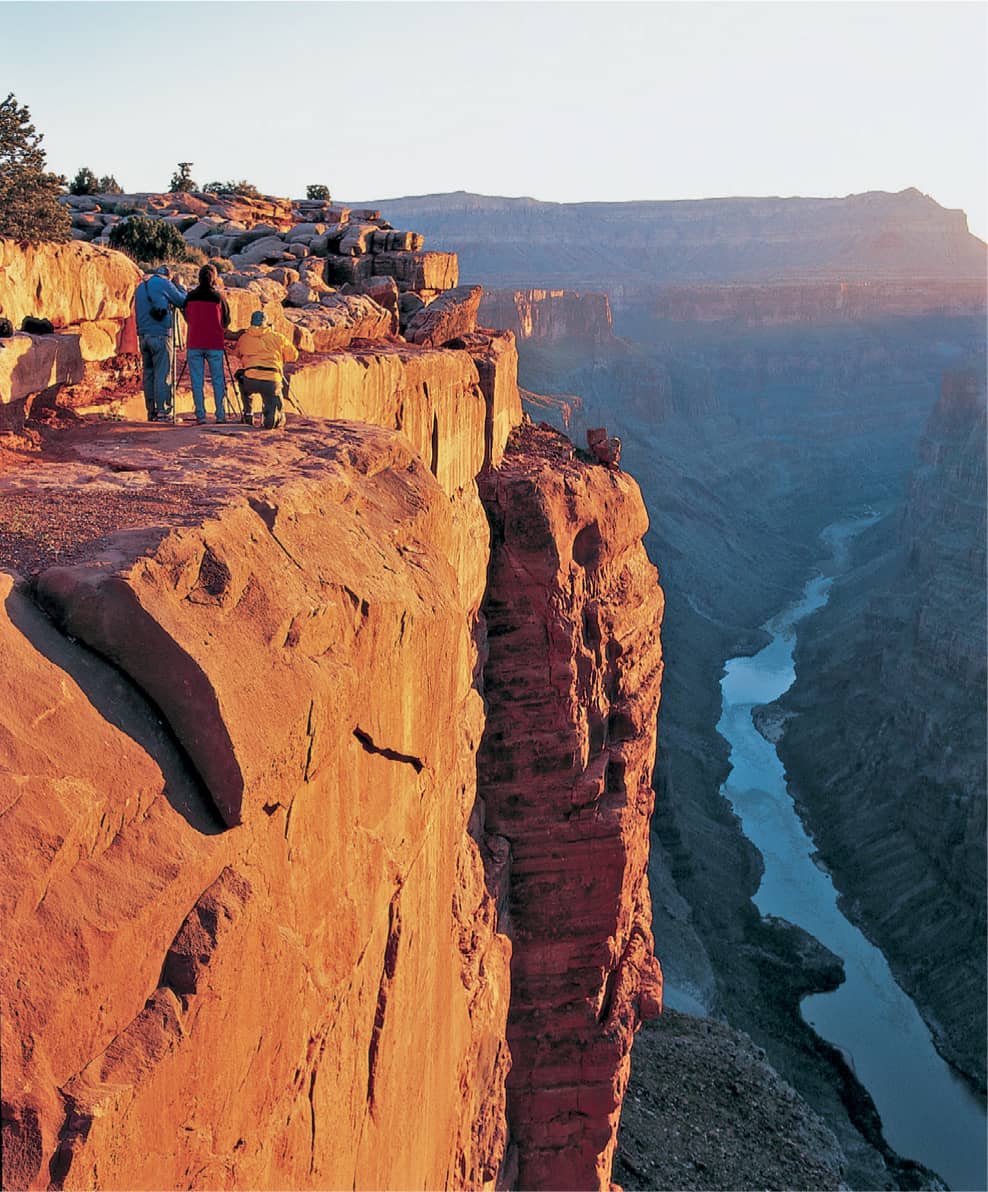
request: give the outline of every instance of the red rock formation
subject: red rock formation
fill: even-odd
[[[410,342],[428,346],[441,346],[454,338],[470,334],[477,327],[477,313],[481,298],[481,286],[461,286],[446,292],[411,317],[405,331],[405,338]]]
[[[29,584],[0,571],[0,738],[7,783],[0,806],[0,907],[6,931],[2,992],[4,1187],[463,1187],[524,1186],[607,1187],[633,1029],[660,1001],[645,876],[660,662],[657,627],[662,597],[640,543],[646,515],[628,477],[577,462],[565,440],[531,430],[508,457],[504,443],[521,418],[514,335],[469,331],[444,349],[380,342],[307,360],[293,379],[294,400],[316,418],[293,417],[287,432],[93,423],[58,433],[55,454],[14,455],[0,482],[0,565],[38,575]],[[488,670],[480,654],[491,537],[476,478],[484,478],[496,534]],[[505,1106],[508,1000],[514,987],[514,1147],[509,1142]],[[481,683],[489,706],[484,801],[478,789],[478,752],[485,727]],[[511,986],[509,928],[519,953]]]
[[[53,464],[41,474],[50,484],[109,463],[75,494],[72,519],[96,518],[122,466],[133,485],[163,496],[177,482],[185,492],[186,526],[162,522],[113,536],[78,563],[42,573],[37,590],[65,637],[35,608],[24,588],[4,577],[0,648],[6,790],[2,842],[5,1187],[489,1187],[504,1155],[503,1095],[508,944],[498,933],[479,848],[467,829],[474,808],[475,752],[483,725],[471,631],[479,595],[451,566],[469,529],[422,463],[393,431],[339,426],[295,429],[288,437],[109,427],[90,441],[87,463]]]
[[[658,631],[663,595],[640,541],[648,522],[638,488],[628,476],[576,460],[571,443],[556,433],[527,427],[514,439],[499,469],[486,476],[481,487],[494,530],[490,582],[485,602],[489,657],[484,671],[488,719],[478,764],[488,826],[511,843],[510,917],[514,951],[508,1039],[514,1059],[508,1085],[508,1120],[519,1147],[521,1188],[608,1189],[621,1104],[628,1077],[630,1049],[638,1021],[659,1011],[662,979],[652,949],[647,871],[656,721],[662,663]]]
[[[18,326],[25,316],[47,317],[57,327],[104,319],[124,320],[129,315],[134,290],[142,275],[136,265],[123,254],[106,249],[77,244],[26,246],[13,241],[0,239],[0,312]]]

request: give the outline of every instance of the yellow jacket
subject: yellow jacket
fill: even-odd
[[[298,353],[294,345],[284,336],[267,326],[250,326],[244,330],[238,340],[236,349],[246,376],[259,380],[271,380],[278,381],[282,380],[284,363],[297,360]]]

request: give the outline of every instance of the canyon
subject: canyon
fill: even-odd
[[[666,600],[663,636],[666,658],[650,871],[655,935],[665,971],[667,1004],[694,1014],[711,1013],[748,1032],[837,1133],[852,1186],[892,1187],[930,1178],[907,1169],[882,1140],[878,1117],[839,1055],[817,1038],[796,1011],[802,996],[836,978],[811,941],[757,915],[749,900],[760,881],[761,863],[718,793],[728,768],[726,747],[714,730],[721,710],[717,679],[726,658],[754,653],[767,641],[761,625],[795,598],[821,557],[819,532],[839,517],[877,509],[883,519],[859,544],[868,551],[826,611],[800,629],[797,687],[757,720],[780,744],[800,806],[852,919],[884,947],[898,980],[916,999],[942,1052],[979,1088],[984,1084],[984,780],[983,714],[977,710],[983,663],[983,477],[975,444],[983,433],[974,393],[985,391],[985,247],[964,229],[963,217],[909,193],[834,201],[787,200],[788,224],[773,200],[696,203],[691,215],[710,232],[702,256],[651,251],[675,213],[656,204],[551,205],[459,195],[398,200],[443,246],[460,248],[465,277],[482,261],[503,288],[493,309],[517,311],[520,375],[531,409],[578,437],[601,424],[623,440],[623,460],[639,479],[652,522],[645,542],[659,564]],[[650,1188],[663,1160],[635,1128],[624,1186]],[[662,1047],[647,1027],[629,1090],[644,1103],[663,1078],[645,1057]],[[540,292],[519,265],[516,240],[539,227]],[[850,258],[884,219],[887,252]],[[621,257],[623,232],[639,251],[633,268]],[[595,329],[571,334],[580,305]],[[554,286],[568,295],[534,309]],[[801,250],[776,257],[776,238]],[[610,269],[596,249],[609,236]],[[943,387],[945,408],[926,428]],[[706,1187],[696,1169],[683,1186]],[[839,796],[847,821],[832,810]]]
[[[39,255],[0,241],[0,308],[18,316],[54,312],[55,336],[14,335],[0,346],[0,551],[4,762],[12,782],[4,806],[4,1187],[611,1187],[931,1187],[935,1176],[889,1147],[867,1091],[798,1014],[802,997],[841,982],[841,964],[810,935],[752,905],[763,865],[721,794],[728,752],[717,731],[723,661],[765,644],[764,622],[796,594],[819,559],[818,532],[840,516],[870,508],[885,514],[832,605],[800,640],[800,682],[760,723],[777,734],[813,829],[824,797],[867,809],[881,838],[901,807],[870,792],[906,781],[919,729],[934,760],[956,712],[921,705],[919,676],[930,666],[969,718],[976,607],[958,616],[976,575],[977,393],[984,356],[984,247],[967,234],[962,216],[913,191],[836,200],[713,200],[702,203],[561,205],[457,195],[331,207],[267,199],[224,207],[205,196],[127,196],[75,206],[75,244]],[[137,270],[104,242],[118,203],[175,221],[193,248],[232,254],[222,264],[236,328],[260,308],[300,347],[288,431],[134,425],[142,417],[128,304]],[[972,781],[979,746],[970,732],[938,780],[953,811],[922,841],[923,769],[896,842],[895,889],[869,869],[883,859],[820,827],[817,843],[855,918],[880,941],[953,1061],[978,1080],[976,919],[958,914],[951,939],[926,962],[944,909],[974,906],[969,879],[983,863],[984,795]],[[887,715],[875,693],[848,693],[845,676],[877,629],[885,663],[913,695]],[[845,746],[841,698],[870,708],[857,746],[862,766],[834,765],[835,787],[820,794],[802,758]],[[599,425],[622,438],[624,472],[600,465],[574,444]],[[881,757],[865,757],[879,720],[888,726]]]

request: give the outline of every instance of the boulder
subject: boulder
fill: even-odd
[[[286,299],[287,305],[291,307],[303,307],[316,301],[317,297],[309,285],[303,281],[297,281],[288,285]]]
[[[285,242],[278,235],[267,235],[250,244],[244,249],[235,255],[231,255],[231,260],[237,265],[258,264],[266,261],[273,262],[281,261],[285,256]]]
[[[392,333],[397,333],[399,322],[399,307],[398,302],[399,296],[396,283],[392,277],[373,277],[367,280],[356,283],[349,283],[340,289],[342,293],[364,294],[392,314]]]
[[[586,433],[588,447],[598,462],[614,470],[618,468],[621,455],[621,439],[614,437],[608,437],[605,427],[589,428]]]
[[[456,287],[458,283],[458,259],[456,253],[403,251],[376,253],[373,258],[373,273],[377,275],[389,275],[395,277],[400,290],[420,290],[425,289],[446,290]]]
[[[248,283],[247,289],[259,296],[264,303],[275,302],[281,303],[285,301],[287,294],[286,288],[269,277],[258,277]]]
[[[23,333],[0,340],[0,430],[16,430],[21,429],[37,397],[52,393],[61,386],[81,382],[84,372],[84,362],[80,349],[79,335],[61,334],[36,336]]]
[[[482,293],[482,286],[463,286],[445,292],[426,307],[411,317],[406,326],[405,337],[409,342],[434,347],[441,346],[454,338],[466,335],[475,330],[477,323],[477,314]]]
[[[307,241],[316,236],[324,235],[327,231],[328,225],[322,222],[300,222],[294,226],[287,235],[287,241],[303,240]]]
[[[122,325],[121,321],[109,320],[85,321],[75,325],[64,334],[77,334],[79,338],[80,353],[84,361],[101,361],[109,359],[117,354]]]
[[[78,243],[26,245],[10,240],[0,240],[0,311],[18,325],[25,316],[46,317],[57,327],[87,320],[122,319],[129,315],[133,294],[143,276],[133,261],[122,253]]]
[[[291,309],[285,311],[285,318],[295,326],[295,342],[301,351],[321,353],[339,350],[346,347],[355,339],[384,339],[392,333],[393,315],[366,296],[337,294],[325,297],[319,306],[297,310]]]
[[[339,256],[330,254],[326,256],[325,277],[326,282],[331,285],[341,285],[348,282],[353,283],[367,280],[373,276],[375,272],[374,264],[378,257],[367,255],[354,257],[350,256]]]

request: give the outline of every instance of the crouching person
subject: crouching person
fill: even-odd
[[[237,340],[237,352],[242,365],[238,375],[243,405],[245,422],[252,422],[252,398],[255,394],[261,398],[263,413],[263,424],[266,429],[285,426],[285,417],[283,403],[284,365],[297,359],[298,353],[294,345],[285,337],[267,325],[264,311],[255,311],[251,317],[251,324]]]

